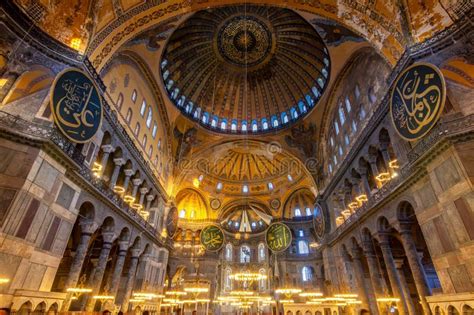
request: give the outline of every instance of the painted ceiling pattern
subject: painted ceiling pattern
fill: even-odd
[[[296,13],[287,9],[266,6],[240,5],[201,11],[196,13],[179,27],[169,39],[164,53],[161,73],[170,98],[183,114],[199,122],[201,125],[219,132],[244,133],[258,133],[282,128],[303,117],[314,107],[325,90],[329,76],[330,62],[328,52],[321,38],[312,26]]]

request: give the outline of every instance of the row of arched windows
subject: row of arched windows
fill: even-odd
[[[246,245],[242,245],[239,249],[239,256],[238,258],[240,263],[250,263],[252,255],[251,249],[250,246]],[[267,253],[266,252],[266,248],[264,243],[259,243],[257,249],[258,262],[262,262],[266,260]],[[232,244],[228,243],[225,248],[225,260],[229,262],[232,262],[234,258],[233,255],[233,248]]]
[[[180,95],[180,89],[175,86],[175,82],[169,77],[170,73],[167,69],[168,62],[166,59],[161,62],[162,75],[166,89],[171,98],[178,107],[189,116],[214,129],[219,129],[223,131],[238,132],[254,132],[265,131],[271,129],[277,129],[293,120],[293,121],[305,114],[315,105],[322,95],[321,92],[324,88],[328,77],[328,70],[325,68],[322,69],[322,76],[317,79],[315,84],[307,94],[292,107],[289,110],[270,117],[265,117],[260,119],[246,120],[228,119],[216,116],[206,111],[203,112],[201,107],[197,106],[191,101],[187,101],[185,95]],[[324,63],[327,68],[329,65],[329,60],[324,57]]]

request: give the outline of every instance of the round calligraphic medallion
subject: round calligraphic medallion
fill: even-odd
[[[224,234],[221,228],[215,225],[211,225],[207,226],[201,231],[200,236],[200,240],[201,244],[206,250],[211,251],[217,251],[221,249],[224,243]]]
[[[446,90],[444,77],[437,67],[433,65],[425,63],[419,63],[411,66],[406,69],[400,74],[396,80],[391,93],[390,106],[390,112],[393,124],[400,136],[406,140],[413,141],[421,138],[436,124],[444,107],[446,96]]]
[[[325,233],[325,222],[323,210],[320,204],[316,204],[314,209],[313,218],[313,224],[316,235],[320,241],[322,239]]]
[[[210,203],[211,208],[214,210],[216,210],[220,208],[221,204],[220,200],[218,199],[212,199]]]
[[[266,241],[268,248],[274,252],[281,252],[285,250],[290,246],[292,239],[291,231],[288,226],[282,223],[277,222],[270,225],[266,232]]]
[[[178,211],[176,207],[173,207],[169,210],[165,225],[168,236],[172,238],[175,234],[177,230],[179,217],[178,215]]]
[[[90,77],[84,72],[75,68],[68,68],[58,74],[51,88],[50,104],[55,123],[64,135],[70,140],[77,143],[83,143],[89,141],[96,133],[99,129],[101,125],[103,113],[102,101],[97,87]]]

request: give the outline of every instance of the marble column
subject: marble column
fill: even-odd
[[[149,190],[148,188],[144,187],[139,189],[140,193],[139,204],[143,205],[145,197]]]
[[[105,270],[112,245],[113,239],[115,238],[115,234],[110,232],[102,233],[103,239],[103,243],[102,247],[93,275],[91,283],[92,283],[92,291],[89,298],[88,302],[86,306],[86,312],[92,312],[94,308],[96,300],[91,297],[99,294],[100,289],[105,271]]]
[[[125,190],[125,194],[128,190],[128,189],[131,177],[135,172],[133,169],[128,169],[124,170],[125,177],[124,181],[123,186]]]
[[[382,144],[381,145],[381,152],[384,162],[385,165],[387,169],[391,172],[393,171],[389,168],[390,160],[391,162],[390,156],[388,150],[388,143],[384,143]]]
[[[114,152],[114,147],[113,149],[112,145],[108,144],[109,145],[103,145],[101,148],[103,152],[101,163],[102,168],[100,172],[101,177],[102,176],[105,170],[110,154],[110,153]]]
[[[136,274],[135,284],[135,288],[138,290],[143,290],[144,288],[145,281],[146,275],[147,263],[150,255],[144,254],[140,257],[138,264]]]
[[[401,290],[401,284],[399,276],[396,267],[389,241],[389,234],[384,232],[379,232],[379,236],[380,246],[390,282],[392,293],[394,298],[399,298],[400,302],[397,303],[399,314],[402,315],[408,314],[407,309],[403,300],[403,296]]]
[[[401,289],[408,312],[411,315],[416,315],[416,311],[413,303],[406,279],[403,268],[404,268],[403,261],[403,259],[396,259],[395,262],[398,273],[400,279]]]
[[[415,284],[422,307],[425,314],[431,314],[431,311],[425,297],[431,295],[431,290],[428,284],[426,274],[417,250],[416,245],[413,238],[411,228],[412,222],[402,222],[400,225],[400,230],[401,240],[414,280]]]
[[[128,277],[126,281],[124,297],[121,307],[121,311],[123,312],[127,312],[128,310],[130,297],[135,283],[135,279],[138,262],[139,258],[140,250],[138,249],[132,249],[131,252],[131,258],[128,273]]]
[[[150,194],[146,196],[146,203],[145,210],[148,211],[149,211],[151,206],[151,202],[154,200],[155,196]]]
[[[364,240],[362,243],[363,250],[367,261],[370,276],[372,285],[374,289],[374,292],[377,297],[383,297],[386,293],[384,289],[383,283],[383,279],[375,253],[372,242],[371,240]]]
[[[380,188],[382,185],[380,181],[376,180],[376,178],[375,178],[379,173],[379,171],[376,162],[376,158],[375,156],[371,156],[369,159],[369,163],[372,173],[372,174],[374,177],[374,181],[375,181],[378,188]]]
[[[137,179],[132,179],[133,189],[132,193],[132,197],[136,197],[138,190],[139,187],[143,181],[142,179],[136,178]]]
[[[361,179],[363,184],[364,190],[368,198],[371,194],[371,191],[367,176],[367,168],[363,167],[362,169],[362,167],[358,169],[361,176]]]
[[[75,253],[70,269],[69,273],[64,285],[65,289],[75,287],[77,286],[80,275],[85,258],[88,250],[91,237],[97,227],[95,223],[88,221],[80,222],[79,225],[81,229],[81,236],[80,241],[76,249]],[[71,303],[72,294],[68,293],[64,302],[62,306],[61,311],[65,312],[68,311]]]
[[[357,282],[358,290],[358,294],[363,304],[362,305],[369,308],[372,314],[377,315],[379,314],[377,304],[375,300],[369,298],[368,287],[365,280],[363,267],[362,262],[362,252],[359,248],[355,247],[356,248],[352,248],[352,254],[355,276]]]
[[[113,272],[111,276],[110,283],[109,291],[110,295],[112,295],[116,297],[118,291],[124,264],[127,253],[128,245],[128,241],[121,241],[119,242],[118,243],[118,249],[117,258],[115,263]]]
[[[112,190],[115,187],[118,177],[119,176],[121,167],[125,164],[125,160],[122,158],[116,158],[118,159],[114,159],[113,161],[115,165],[110,181],[110,183],[109,185]]]

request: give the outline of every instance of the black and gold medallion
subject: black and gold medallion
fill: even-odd
[[[221,249],[224,244],[224,234],[221,228],[215,225],[209,225],[202,230],[200,234],[200,240],[201,244],[206,250],[211,251],[217,251]]]
[[[51,88],[50,104],[55,123],[64,135],[70,140],[77,143],[83,143],[88,141],[94,136],[101,126],[103,111],[102,102],[99,90],[95,84],[89,76],[81,70],[74,68],[68,68],[58,74]]]
[[[167,235],[172,238],[175,234],[177,230],[179,217],[178,215],[178,211],[176,207],[172,207],[169,211],[165,224]]]
[[[436,124],[444,107],[446,96],[446,90],[444,78],[438,68],[433,65],[425,63],[419,63],[411,66],[406,69],[398,76],[393,87],[390,100],[390,112],[393,124],[396,130],[402,138],[409,141],[413,141],[421,138]]]
[[[290,246],[292,239],[291,231],[288,226],[282,223],[277,222],[270,225],[266,232],[266,241],[268,248],[274,252],[280,252],[285,250]]]

